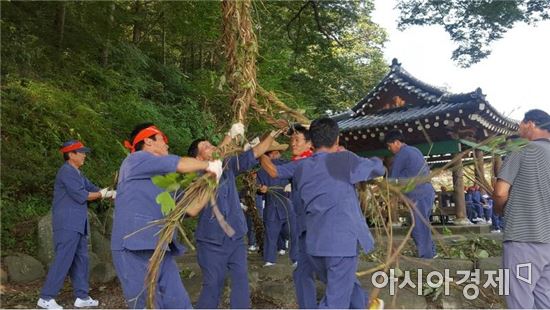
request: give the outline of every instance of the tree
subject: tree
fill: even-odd
[[[431,0],[427,1],[409,0],[398,0],[397,8],[400,10],[399,27],[402,30],[414,25],[442,25],[453,41],[459,44],[458,48],[453,51],[451,58],[462,67],[468,67],[491,55],[490,43],[503,37],[506,32],[518,23],[525,23],[533,25],[540,21],[550,19],[550,1],[546,0],[512,1],[488,0],[457,0],[451,1]]]

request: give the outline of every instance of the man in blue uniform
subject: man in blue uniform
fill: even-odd
[[[241,209],[235,180],[236,176],[254,167],[257,163],[256,158],[265,153],[278,132],[273,132],[262,141],[251,149],[235,156],[224,159],[224,169],[217,192],[216,203],[225,220],[234,229],[234,234],[230,236],[226,234],[213,215],[211,207],[206,208],[201,212],[195,234],[197,245],[197,259],[202,272],[203,282],[201,292],[197,304],[197,308],[217,308],[222,294],[225,276],[228,270],[231,278],[231,285],[230,308],[250,308],[250,293],[248,284],[247,261],[247,255],[246,246],[243,238],[247,231],[244,214]],[[203,161],[211,160],[218,149],[205,139],[197,139],[190,145],[188,155]]]
[[[402,133],[397,130],[388,132],[385,136],[384,141],[391,153],[393,153],[394,157],[388,178],[404,184],[413,178],[421,178],[429,176],[429,168],[420,150],[405,143]],[[414,204],[414,213],[415,225],[412,232],[412,236],[417,248],[418,257],[425,258],[433,258],[435,255],[435,247],[432,238],[431,228],[429,221],[435,197],[435,192],[431,183],[423,180],[411,191],[405,194]]]
[[[284,235],[283,229],[294,229],[294,226],[288,225],[289,217],[295,217],[294,210],[290,202],[288,193],[284,189],[290,183],[288,179],[271,178],[263,168],[258,171],[257,185],[260,184],[260,192],[264,193],[266,202],[263,221],[265,226],[264,243],[264,258],[265,266],[270,266],[275,264],[277,251],[281,241],[281,236]],[[281,155],[280,152],[285,150],[289,145],[280,145],[275,140],[268,150],[266,154],[276,166],[287,162],[280,159]],[[291,246],[290,257],[292,261],[296,261],[296,250]],[[296,238],[296,233],[286,233],[291,238]],[[295,245],[295,241],[290,245]]]
[[[297,263],[293,273],[293,279],[295,288],[296,298],[299,308],[304,309],[317,308],[315,280],[315,273],[309,257],[305,250],[305,237],[306,233],[305,226],[305,213],[299,197],[296,191],[291,190],[291,200],[296,216],[295,223],[290,223],[291,227],[295,227],[295,231],[298,238],[297,245],[292,245],[297,251]],[[292,153],[292,161],[288,163],[279,165],[274,165],[270,158],[266,156],[261,156],[261,163],[262,167],[271,178],[287,179],[291,181],[292,187],[295,187],[293,178],[295,169],[302,160],[308,158],[313,154],[311,140],[309,130],[300,124],[296,124],[290,129],[291,141],[290,145]]]
[[[95,307],[99,305],[98,301],[91,298],[88,294],[89,289],[88,278],[88,250],[87,235],[88,231],[87,202],[101,198],[113,198],[114,192],[106,189],[101,190],[86,178],[79,169],[84,163],[87,154],[90,150],[77,140],[71,140],[64,143],[60,150],[63,155],[65,162],[58,171],[55,181],[52,214],[53,237],[55,246],[55,256],[48,273],[37,304],[40,308],[51,309],[63,309],[54,299],[62,287],[66,276],[69,272],[76,298],[74,307]]]
[[[477,217],[473,220],[478,224],[482,224],[486,223],[484,216],[483,200],[480,188],[478,185],[475,185],[471,187],[473,188],[472,195],[472,200],[474,208],[477,214]]]
[[[339,151],[338,141],[339,131],[338,124],[331,118],[321,118],[312,122],[310,129],[311,139],[316,152],[312,157],[304,160],[298,166],[294,174],[294,184],[305,209],[306,237],[306,252],[311,256],[311,260],[316,272],[326,284],[325,296],[320,301],[319,308],[364,308],[368,306],[368,295],[361,287],[355,275],[357,267],[359,245],[366,254],[374,248],[374,241],[368,227],[359,205],[355,184],[383,175],[385,171],[381,160],[362,158],[348,151]]]
[[[144,229],[149,226],[150,222],[164,218],[160,206],[156,201],[156,197],[164,190],[152,183],[152,177],[174,172],[185,173],[197,171],[205,171],[215,174],[218,180],[221,175],[222,165],[220,160],[207,162],[194,159],[168,154],[168,139],[160,130],[151,123],[137,125],[132,132],[129,141],[125,141],[125,145],[131,152],[123,162],[120,168],[111,242],[111,247],[114,266],[129,308],[144,309],[147,292],[145,286],[145,279],[149,262],[158,243],[161,226],[155,226]],[[175,260],[176,256],[183,254],[185,248],[174,239],[169,245],[161,265],[157,282],[156,303],[156,308],[192,308],[188,294],[183,286]],[[198,206],[187,211],[188,216],[196,216],[203,206]]]

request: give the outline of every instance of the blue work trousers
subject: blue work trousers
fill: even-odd
[[[114,266],[119,280],[121,284],[128,307],[132,309],[144,309],[146,305],[147,291],[145,285],[145,280],[149,261],[153,254],[154,250],[142,250],[138,251],[122,250],[113,250],[112,254]],[[164,309],[188,309],[192,308],[191,302],[188,294],[184,287],[173,255],[169,252],[167,252],[161,265],[158,276],[155,297],[155,308]]]
[[[364,309],[369,306],[368,295],[362,288],[356,276],[358,256],[348,257],[333,257],[311,256],[311,261],[316,272],[322,281],[326,283],[326,287],[325,294],[319,304],[319,308],[330,309]]]
[[[40,297],[46,300],[54,299],[57,295],[63,286],[65,278],[69,274],[72,284],[75,297],[84,299],[88,297],[89,287],[88,281],[89,277],[88,269],[89,267],[88,263],[89,259],[88,254],[87,236],[76,231],[64,230],[59,230],[54,232],[55,252],[55,257],[51,264],[44,284],[41,292]]]
[[[306,309],[317,308],[317,299],[315,281],[315,271],[311,261],[310,255],[306,253],[306,233],[304,232],[298,237],[297,261],[297,265],[293,272],[293,278],[297,302],[300,309]]]
[[[243,238],[233,240],[225,236],[222,245],[199,241],[197,243],[197,260],[202,272],[203,282],[201,291],[197,305],[197,308],[206,309],[214,309],[218,307],[223,292],[225,275],[229,272],[231,281],[230,308],[235,309],[250,308],[251,306],[247,266],[247,250]]]
[[[436,252],[434,243],[432,238],[431,225],[429,220],[432,210],[433,203],[435,196],[433,193],[427,193],[423,195],[417,194],[409,197],[415,204],[414,213],[415,225],[412,231],[412,237],[416,245],[418,257],[423,258],[433,258]]]

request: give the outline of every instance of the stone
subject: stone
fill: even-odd
[[[45,276],[45,271],[43,266],[41,262],[31,256],[22,253],[18,253],[12,256],[8,256],[4,258],[4,263],[6,267],[8,272],[9,278],[12,282],[19,283],[27,283],[36,280]]]
[[[97,255],[93,252],[88,252],[89,259],[88,262],[88,271],[91,278],[92,272],[96,266],[100,264],[101,261]]]
[[[0,267],[0,285],[2,285],[8,282],[8,274],[4,269]]]
[[[469,260],[457,259],[427,259],[407,257],[400,259],[399,264],[401,271],[412,271],[416,272],[422,268],[424,276],[433,271],[438,271],[444,273],[445,269],[449,269],[449,275],[452,276],[456,275],[458,270],[464,271],[468,271],[473,269],[473,262]]]
[[[112,264],[109,262],[99,262],[91,271],[90,278],[91,282],[100,283],[107,283],[111,281],[116,277],[116,273],[114,268]]]
[[[289,309],[295,309],[298,307],[297,303],[295,299],[295,293],[293,283],[278,281],[279,282],[271,281],[266,281],[261,283],[260,288],[258,292],[264,299],[268,300],[278,308]]]
[[[480,270],[481,274],[482,273],[487,270],[497,270],[501,268],[502,266],[502,257],[498,256],[499,257],[492,257],[479,259],[477,266]]]
[[[46,267],[52,262],[55,255],[53,238],[52,219],[52,215],[51,211],[50,212],[38,220],[38,258]]]
[[[92,228],[92,231],[90,235],[92,245],[91,250],[98,256],[101,261],[107,262],[111,262],[112,258],[110,246],[110,240],[103,235],[102,235],[100,231]]]

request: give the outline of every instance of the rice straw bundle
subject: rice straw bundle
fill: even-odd
[[[218,209],[215,205],[215,197],[217,186],[211,174],[204,174],[191,184],[186,190],[183,198],[177,202],[176,207],[163,219],[152,222],[148,227],[162,225],[162,227],[159,232],[159,240],[149,263],[145,282],[147,289],[147,308],[157,308],[155,305],[155,298],[159,272],[165,256],[166,251],[173,240],[176,229],[179,229],[186,243],[194,250],[193,246],[185,234],[181,225],[181,220],[185,217],[187,210],[201,208],[210,201],[213,208]]]
[[[193,250],[195,249],[183,229],[181,222],[185,217],[188,210],[200,209],[209,202],[213,209],[212,211],[222,229],[228,236],[232,236],[235,232],[226,221],[216,205],[216,193],[218,186],[217,182],[213,178],[212,174],[208,173],[201,176],[191,183],[185,190],[184,197],[177,202],[174,209],[163,219],[152,222],[141,230],[154,226],[163,226],[159,232],[159,239],[154,252],[150,260],[145,281],[147,289],[147,306],[150,308],[155,308],[155,297],[158,275],[160,269],[167,249],[174,236],[176,229],[178,229],[187,245]],[[235,154],[243,150],[232,142],[220,148],[219,152],[214,157],[218,158],[227,155]]]

